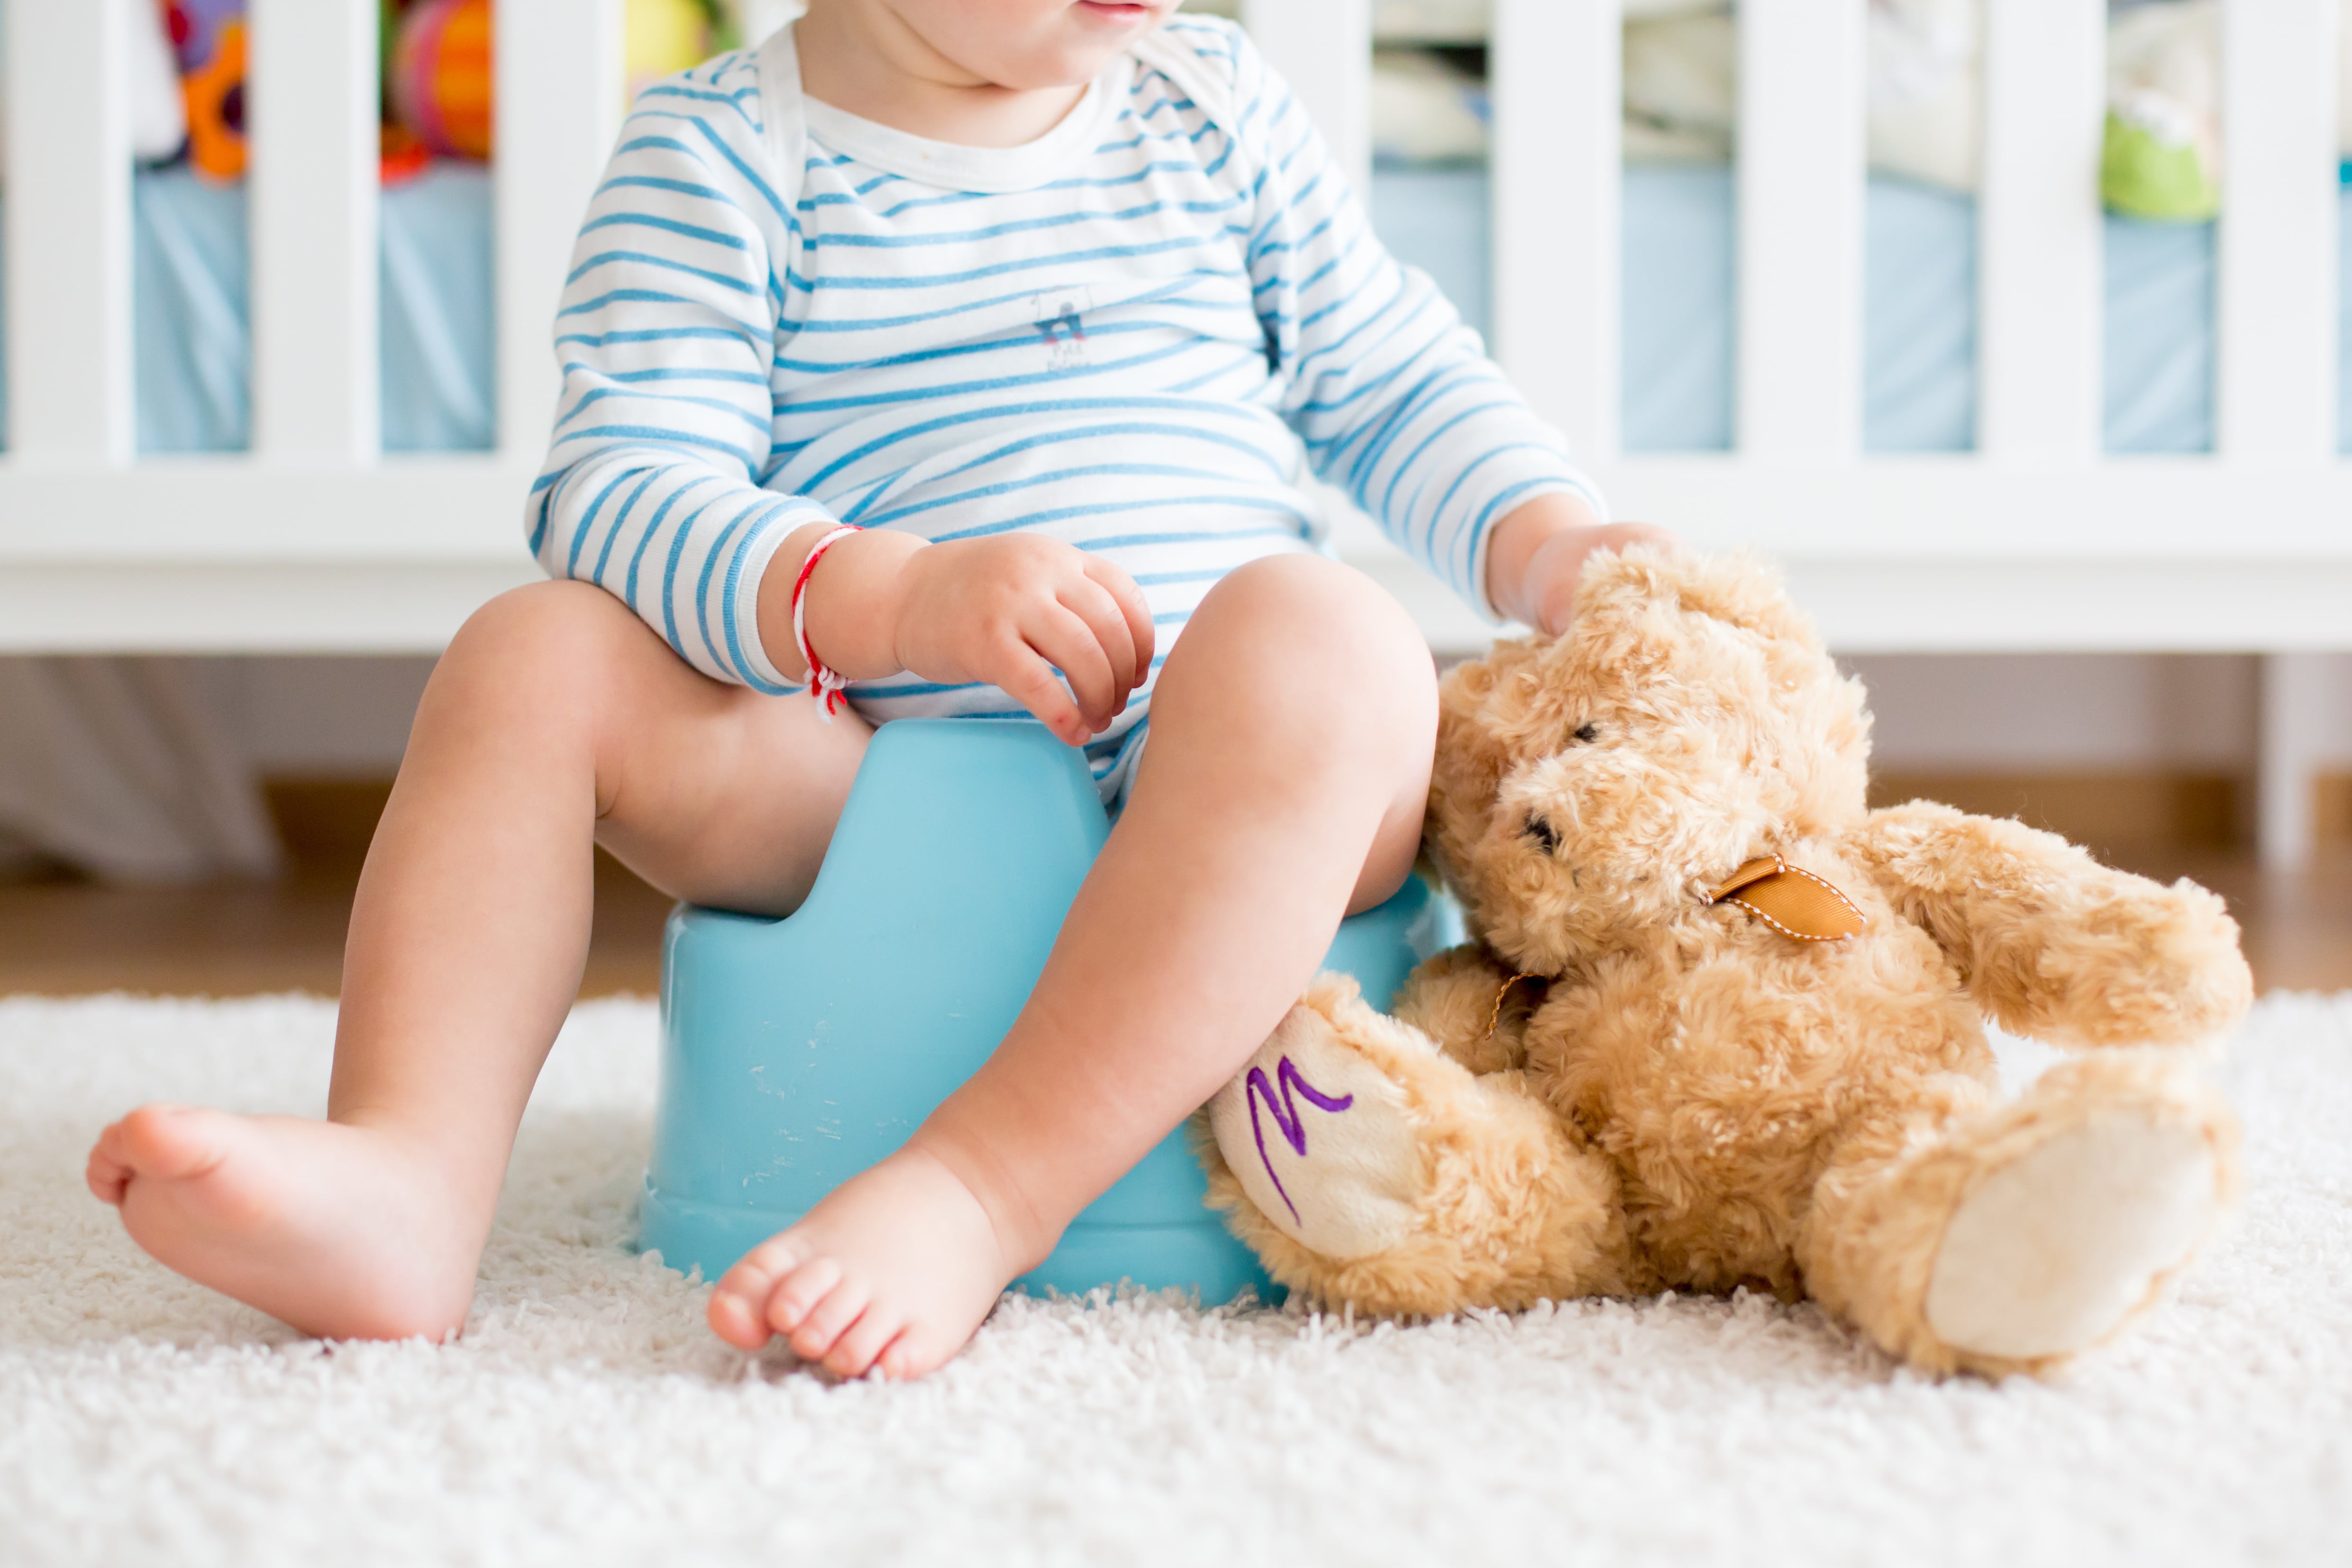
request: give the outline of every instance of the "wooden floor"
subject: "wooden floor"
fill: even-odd
[[[0,994],[70,994],[111,992],[220,996],[289,992],[339,993],[343,943],[355,876],[306,876],[274,884],[226,883],[176,889],[122,889],[60,881],[0,887]],[[582,990],[587,995],[657,992],[660,932],[671,902],[624,869],[600,858],[593,934]]]
[[[184,889],[115,889],[66,881],[0,886],[0,993],[68,994],[114,992],[217,996],[296,991],[331,995],[339,990],[341,951],[352,879],[341,875],[302,878],[274,885],[231,884]],[[2291,875],[2265,873],[2247,855],[2205,851],[2156,851],[2124,858],[2132,868],[2167,879],[2186,874],[2225,895],[2244,929],[2246,950],[2263,988],[2352,990],[2352,855],[2336,853],[2308,871]],[[600,862],[593,941],[583,984],[584,994],[652,994],[657,989],[659,937],[668,901],[611,862]]]
[[[2242,929],[2244,949],[2261,990],[2352,991],[2352,852],[2334,847],[2309,868],[2294,872],[2264,871],[2249,852],[2158,850],[2117,858],[2129,869],[2168,880],[2184,875],[2223,895]]]

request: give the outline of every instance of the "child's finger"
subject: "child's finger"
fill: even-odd
[[[1082,745],[1091,733],[1048,661],[1024,645],[1015,645],[1015,650],[1007,652],[989,679],[1069,745]]]
[[[1024,628],[1028,645],[1062,671],[1091,732],[1107,729],[1117,712],[1117,705],[1124,692],[1115,685],[1111,660],[1088,623],[1055,599],[1036,611]]]
[[[1148,601],[1129,573],[1112,563],[1089,553],[1084,560],[1085,574],[1111,595],[1128,623],[1137,659],[1128,689],[1132,690],[1149,679],[1155,653],[1156,632]]]
[[[1127,695],[1137,686],[1137,657],[1131,628],[1120,605],[1108,591],[1090,579],[1081,579],[1066,586],[1058,596],[1060,603],[1081,619],[1108,658],[1112,681],[1113,713],[1123,708]]]

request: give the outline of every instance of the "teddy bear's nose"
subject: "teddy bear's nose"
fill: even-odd
[[[1559,844],[1559,837],[1549,822],[1541,815],[1530,813],[1526,819],[1523,831],[1526,836],[1536,840],[1547,855],[1556,854]]]

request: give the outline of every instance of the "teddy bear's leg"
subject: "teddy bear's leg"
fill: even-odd
[[[1438,1314],[1473,1306],[1523,1307],[1539,1300],[1619,1290],[1628,1286],[1627,1246],[1613,1168],[1603,1157],[1575,1146],[1557,1117],[1513,1070],[1476,1077],[1439,1051],[1421,1031],[1374,1012],[1343,976],[1320,976],[1241,1074],[1211,1103],[1202,1154],[1210,1173],[1212,1198],[1278,1281],[1326,1300],[1387,1315]]]
[[[2134,1051],[2075,1058],[2055,1067],[2019,1100],[1958,1117],[1926,1142],[1886,1131],[1861,1136],[1821,1180],[1799,1248],[1809,1290],[1856,1322],[1890,1352],[1930,1371],[2042,1372],[2110,1337],[2151,1306],[2213,1231],[2239,1187],[2235,1121],[2221,1099],[2179,1058]]]

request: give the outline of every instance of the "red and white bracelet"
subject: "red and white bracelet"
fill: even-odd
[[[804,626],[804,594],[815,566],[826,550],[842,539],[863,531],[859,526],[844,523],[823,534],[809,550],[796,577],[791,598],[792,622],[796,646],[809,673],[808,693],[819,702],[822,715],[828,723],[838,707],[845,701],[844,691],[848,679],[822,662],[813,649]]]

